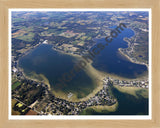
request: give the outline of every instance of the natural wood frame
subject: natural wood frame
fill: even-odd
[[[159,119],[160,113],[160,79],[158,79],[160,76],[160,66],[157,64],[160,64],[160,58],[159,60],[160,50],[158,49],[160,46],[160,25],[159,27],[160,19],[160,0],[113,0],[115,1],[107,0],[69,0],[71,1],[63,0],[7,0],[0,0],[0,87],[1,85],[0,92],[0,128],[7,128],[14,127],[18,128],[37,127],[68,127],[66,128],[73,127],[88,127],[86,128],[95,127],[111,127],[115,128],[120,127],[142,127],[149,128],[151,127],[156,128],[160,127],[160,117]],[[9,41],[8,34],[8,12],[10,8],[151,8],[152,10],[152,119],[150,120],[8,120],[8,104],[9,103],[8,98],[8,45]]]

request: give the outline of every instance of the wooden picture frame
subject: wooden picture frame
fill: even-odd
[[[144,128],[151,127],[156,128],[160,127],[160,90],[159,86],[160,82],[160,75],[159,73],[160,69],[158,64],[160,63],[159,56],[159,44],[160,38],[159,34],[160,34],[159,28],[160,28],[159,24],[160,20],[159,16],[160,10],[160,0],[140,0],[142,1],[136,0],[132,1],[124,0],[118,0],[112,1],[108,0],[104,1],[98,1],[90,0],[92,1],[76,0],[71,1],[59,0],[52,0],[54,1],[46,0],[37,0],[33,1],[31,0],[27,1],[23,0],[0,0],[0,57],[0,83],[1,87],[0,92],[0,102],[1,100],[0,109],[0,127],[5,128],[15,127],[18,128],[22,127],[24,128],[31,127],[29,128],[36,127],[68,127],[66,128],[73,127],[101,127],[146,127]],[[9,120],[9,109],[8,79],[9,67],[8,62],[9,64],[8,58],[9,54],[8,50],[9,38],[9,31],[8,27],[9,21],[9,12],[8,14],[10,8],[94,8],[147,8],[152,10],[152,113],[152,119],[144,120]]]

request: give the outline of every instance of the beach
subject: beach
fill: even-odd
[[[82,98],[77,98],[77,96],[76,92],[72,92],[73,95],[69,98],[68,97],[68,91],[66,94],[64,91],[58,90],[54,90],[54,88],[50,88],[51,86],[48,79],[42,74],[36,74],[35,72],[31,75],[29,76],[25,75],[26,78],[41,82],[42,82],[47,85],[48,85],[49,89],[57,98],[59,98],[74,102],[83,101],[85,101],[92,97],[94,97],[96,93],[100,91],[103,87],[103,79],[107,77],[110,77],[114,79],[125,80],[129,80],[128,78],[117,76],[119,75],[111,74],[106,72],[100,71],[94,68],[92,65],[93,62],[91,61],[90,63],[86,63],[88,64],[81,70],[84,70],[92,80],[96,86],[95,87],[93,91],[86,96]],[[127,93],[135,96],[135,97],[137,96],[135,92],[136,91],[141,89],[142,88],[132,87],[120,87],[116,86],[118,90],[124,93]],[[96,111],[106,110],[111,111],[111,112],[116,110],[117,102],[115,106],[115,104],[111,106],[92,106],[91,108],[95,110]],[[75,57],[78,60],[82,60],[83,58],[79,55],[72,54],[70,53],[66,53],[62,51],[56,50],[57,51],[61,53],[62,55],[65,54]]]

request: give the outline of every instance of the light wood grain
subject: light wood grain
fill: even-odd
[[[53,127],[60,128],[80,128],[84,127],[89,128],[98,127],[107,128],[105,127],[114,128],[125,128],[123,127],[137,128],[141,127],[142,128],[160,128],[160,70],[160,26],[160,0],[93,0],[36,0],[0,0],[0,128],[37,128],[35,127],[44,128],[55,128]],[[8,41],[8,8],[151,8],[152,10],[152,93],[152,120],[86,120],[67,120],[63,121],[59,120],[20,120],[8,120]]]

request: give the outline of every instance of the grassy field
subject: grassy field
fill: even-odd
[[[12,86],[12,90],[13,90],[20,85],[21,85],[21,82],[17,81],[13,83]]]
[[[15,38],[19,39],[30,42],[33,41],[34,36],[35,34],[31,32],[27,33],[25,33],[25,34],[21,36],[18,36]]]

